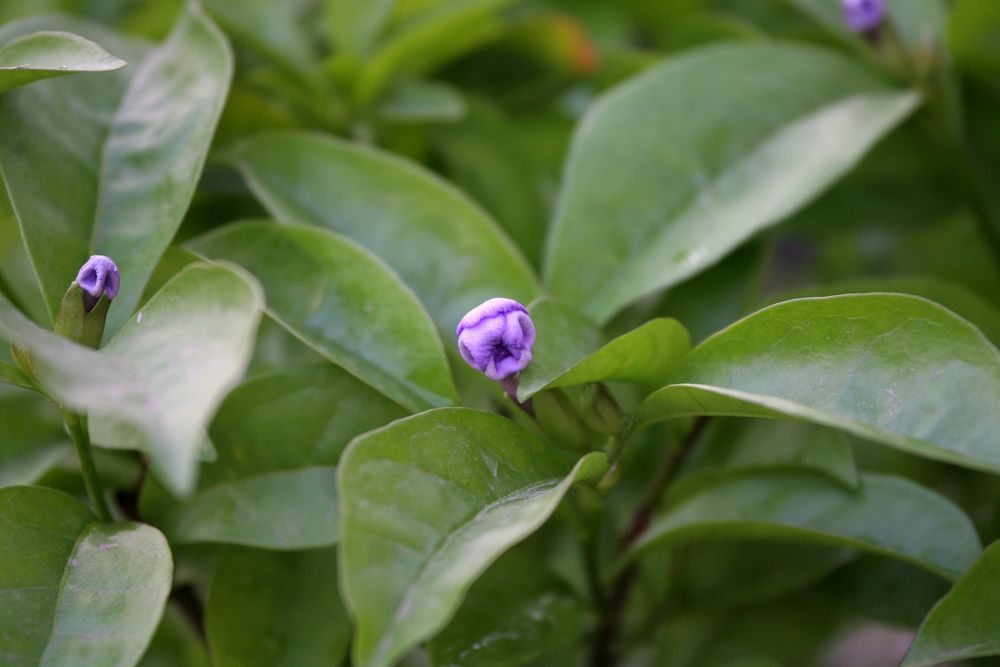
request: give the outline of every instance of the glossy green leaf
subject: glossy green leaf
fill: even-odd
[[[573,466],[565,455],[501,416],[472,410],[446,408],[417,415],[357,438],[345,452],[338,472],[341,530],[340,564],[344,598],[357,626],[353,652],[358,667],[383,667],[393,664],[410,649],[435,634],[450,620],[471,584],[502,553],[544,524],[574,481],[600,476],[608,464],[602,453],[590,453]]]
[[[633,556],[647,549],[684,540],[709,538],[722,539],[762,537],[842,544],[904,560],[949,579],[956,579],[973,564],[981,550],[979,539],[969,519],[946,499],[927,489],[901,478],[870,474],[863,475],[860,490],[852,491],[809,473],[775,472],[751,474],[720,479],[662,511],[629,553]]]
[[[940,664],[980,657],[1000,655],[1000,563],[1000,542],[996,542],[987,548],[976,562],[962,577],[948,594],[938,602],[923,622],[903,662],[901,667],[932,667]]]
[[[56,31],[42,31],[19,37],[0,45],[0,92],[38,80],[76,73],[110,71],[127,66],[125,61],[110,54],[92,41],[71,33]]]
[[[662,318],[652,320],[601,346],[601,333],[594,324],[574,309],[551,299],[542,299],[533,303],[529,308],[537,333],[532,362],[521,374],[518,396],[522,401],[545,388],[567,386],[610,380],[625,380],[651,387],[663,385],[671,371],[689,350],[690,342],[686,329],[675,320]]]
[[[924,276],[900,276],[892,277],[848,280],[806,288],[782,295],[783,298],[773,300],[773,302],[782,301],[794,298],[820,296],[833,296],[841,294],[876,292],[891,292],[909,294],[925,298],[945,307],[975,325],[995,344],[1000,344],[1000,309],[976,293],[958,284]]]
[[[421,168],[389,154],[319,135],[287,132],[275,133],[248,140],[233,151],[233,158],[252,189],[277,220],[302,221],[327,227],[356,241],[386,261],[418,295],[440,329],[450,337],[459,320],[470,309],[489,298],[502,295],[528,304],[538,293],[537,283],[525,260],[479,207],[451,186]]]
[[[841,432],[806,423],[781,420],[751,420],[717,419],[711,421],[686,462],[685,476],[672,484],[671,491],[681,493],[681,489],[696,485],[722,474],[736,474],[765,469],[794,469],[818,472],[851,488],[857,487],[859,480],[852,449]]]
[[[0,489],[0,521],[4,535],[0,546],[0,648],[6,666],[31,667],[42,664],[57,667],[130,667],[138,661],[156,628],[171,586],[172,559],[165,538],[150,526],[132,523],[99,524],[85,507],[69,495],[42,487],[19,486]]]
[[[194,489],[198,450],[207,443],[206,427],[224,395],[239,379],[249,358],[263,303],[259,289],[245,273],[222,265],[193,264],[181,271],[151,299],[103,350],[98,352],[76,344],[33,325],[0,296],[0,335],[31,351],[33,371],[42,388],[62,404],[89,415],[90,434],[96,445],[142,450],[149,454],[153,469],[176,494],[185,495]]]
[[[434,667],[504,667],[523,664],[555,652],[564,652],[573,644],[583,629],[587,613],[587,604],[567,590],[566,586],[540,563],[537,555],[516,549],[507,553],[491,566],[472,587],[452,622],[430,642],[429,649]]]
[[[259,279],[267,294],[267,312],[288,330],[325,357],[413,411],[453,404],[457,398],[444,352],[431,319],[411,291],[382,262],[352,242],[329,231],[301,225],[279,225],[269,222],[247,222],[231,225],[192,242],[191,248],[210,257],[227,259],[242,265]]]
[[[1000,422],[1000,354],[975,327],[940,306],[919,297],[894,294],[861,294],[789,301],[763,309],[725,329],[695,348],[672,378],[674,382],[647,397],[636,414],[639,424],[695,414],[795,418],[831,427],[922,456],[984,470],[1000,471],[1000,453],[994,445]]]
[[[220,407],[210,431],[217,458],[201,467],[199,489],[190,502],[174,505],[161,498],[152,499],[144,488],[143,514],[161,528],[173,542],[227,542],[272,549],[303,549],[333,545],[337,539],[335,463],[351,438],[407,415],[405,410],[341,370],[329,365],[309,365],[279,369],[252,378],[232,391]],[[164,510],[148,506],[150,502],[167,502]]]
[[[838,54],[818,48],[785,44],[745,43],[705,47],[648,70],[609,93],[589,111],[578,128],[565,170],[564,182],[548,247],[546,274],[551,294],[579,307],[601,323],[636,298],[678,282],[707,267],[759,229],[775,223],[802,207],[851,168],[877,140],[907,116],[919,102],[915,94],[891,89],[858,64]]]
[[[341,664],[350,638],[350,626],[338,593],[335,550],[327,549],[283,553],[228,546],[219,560],[211,586],[206,609],[206,627],[214,666],[219,667],[336,667]]]
[[[110,255],[121,268],[122,286],[109,314],[109,337],[130,316],[157,261],[175,234],[193,194],[228,88],[233,61],[226,39],[193,2],[180,17],[169,38],[142,58],[142,49],[130,43],[107,45],[134,64],[118,73],[101,75],[99,86],[89,77],[72,77],[38,83],[0,98],[0,167],[49,309],[54,318],[63,293],[90,254]]]

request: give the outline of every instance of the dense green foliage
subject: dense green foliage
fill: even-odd
[[[0,663],[21,667],[326,667],[457,666],[908,667],[1000,660],[1000,6],[995,0],[890,0],[877,29],[852,33],[836,0],[146,0],[5,0],[0,8],[0,335],[0,456]],[[468,347],[487,325],[459,320],[494,296],[525,305],[482,317],[524,367],[518,375],[491,382]],[[93,254],[112,258],[121,276],[90,293],[79,271]]]

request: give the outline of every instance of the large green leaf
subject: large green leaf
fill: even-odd
[[[135,316],[104,349],[99,352],[83,347],[32,324],[0,295],[0,335],[30,351],[33,371],[42,387],[61,404],[89,415],[91,435],[96,445],[143,450],[149,454],[152,466],[174,492],[184,496],[194,489],[198,450],[207,443],[206,429],[217,405],[243,372],[249,358],[262,308],[262,297],[255,283],[241,271],[220,265],[192,264],[169,281]]]
[[[303,81],[308,82],[313,79],[312,66],[315,56],[309,37],[299,25],[294,3],[265,0],[205,0],[204,5],[217,21],[238,42],[244,43],[257,52],[276,63]]]
[[[253,190],[276,219],[283,221],[303,221],[327,227],[356,241],[384,259],[418,295],[441,330],[450,336],[459,320],[469,310],[490,297],[503,296],[527,303],[537,295],[538,286],[526,261],[480,208],[451,186],[416,165],[386,153],[315,134],[284,132],[257,137],[237,146],[232,156]]]
[[[470,585],[499,555],[543,525],[574,481],[600,475],[608,464],[604,454],[592,453],[572,466],[565,453],[555,449],[498,415],[465,409],[442,409],[414,416],[358,438],[346,450],[338,472],[341,530],[341,577],[345,601],[357,625],[353,652],[359,667],[383,667],[393,664],[407,651],[442,628],[454,614]]]
[[[430,642],[429,650],[435,667],[503,667],[523,664],[557,651],[563,652],[576,640],[583,629],[587,611],[586,603],[574,594],[539,561],[538,554],[515,548],[495,562],[471,588],[466,599],[450,624]]]
[[[577,130],[565,170],[564,183],[548,247],[546,274],[551,292],[603,322],[628,303],[648,293],[676,283],[709,266],[756,231],[793,213],[848,171],[876,141],[910,113],[919,101],[916,94],[889,89],[862,66],[836,53],[812,47],[760,42],[705,47],[645,72],[608,94],[589,111]]]
[[[198,491],[189,503],[170,507],[160,516],[151,517],[174,542],[228,542],[273,549],[300,549],[332,545],[337,539],[335,468],[342,450],[353,437],[407,415],[403,409],[338,368],[328,365],[308,365],[277,370],[254,377],[232,391],[221,406],[210,431],[217,459],[202,466]]]
[[[978,469],[1000,472],[1000,451],[995,447],[1000,420],[1000,354],[975,327],[938,305],[918,297],[895,294],[860,294],[788,301],[764,309],[736,323],[696,347],[671,379],[675,382],[649,395],[636,413],[639,424],[695,414],[793,418],[825,425],[916,454]]]
[[[54,667],[129,667],[138,661],[156,628],[171,586],[172,560],[165,538],[150,526],[132,523],[99,524],[84,506],[67,494],[42,487],[7,487],[0,490],[0,522],[4,537],[0,544],[0,650],[4,664],[13,667],[32,667],[42,664]]]
[[[901,667],[926,667],[979,657],[1000,655],[1000,569],[1000,542],[996,542],[988,547],[976,563],[963,576],[954,587],[931,611],[922,624]]]
[[[110,54],[93,42],[72,33],[57,31],[41,31],[13,39],[0,46],[0,92],[38,80],[83,72],[105,72],[125,67],[125,61]]]
[[[670,372],[689,350],[690,342],[686,329],[675,320],[664,318],[651,320],[603,345],[599,328],[573,308],[549,299],[540,299],[528,307],[537,332],[531,364],[522,372],[518,389],[518,398],[523,401],[544,388],[576,385],[607,380],[627,380],[651,387],[662,385]]]
[[[797,472],[771,472],[723,478],[682,499],[659,514],[629,552],[632,556],[652,547],[693,539],[773,538],[812,541],[846,545],[898,558],[950,579],[956,579],[971,566],[981,551],[979,539],[969,519],[946,499],[925,488],[900,478],[870,474],[863,475],[860,490],[852,491],[813,474]]]
[[[270,315],[316,351],[406,407],[414,411],[454,404],[457,398],[444,352],[432,321],[411,291],[385,265],[365,250],[332,232],[303,225],[279,225],[268,222],[245,222],[227,226],[191,243],[191,248],[210,257],[225,258],[241,264],[261,281],[267,296],[267,310]]]
[[[110,255],[119,265],[123,279],[120,293],[110,311],[109,336],[126,320],[138,303],[145,284],[178,227],[191,199],[227,92],[232,68],[232,57],[226,39],[193,2],[180,17],[168,39],[143,57],[136,45],[107,43],[110,49],[136,64],[115,74],[102,74],[99,85],[88,77],[71,77],[38,83],[0,97],[0,167],[51,315],[55,315],[64,292],[89,254]]]
[[[337,589],[336,553],[332,548],[290,553],[273,552],[229,546],[219,560],[211,586],[206,609],[206,627],[214,665],[218,667],[337,667],[342,661],[350,638],[350,626]]]

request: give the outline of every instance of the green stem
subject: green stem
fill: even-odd
[[[78,455],[86,489],[97,514],[102,522],[110,522],[112,518],[104,496],[92,454],[90,440],[87,427],[84,418],[74,412],[64,411],[64,420]]]

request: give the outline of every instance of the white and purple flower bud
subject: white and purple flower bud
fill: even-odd
[[[518,373],[532,361],[531,348],[535,340],[535,328],[526,308],[516,301],[505,298],[493,298],[476,307],[464,316],[457,327],[458,347],[463,358],[472,367],[484,373],[493,380],[501,381]]]
[[[119,291],[120,283],[120,272],[114,261],[108,257],[101,255],[92,255],[81,268],[76,278],[76,282],[84,292],[84,300],[86,311],[91,311],[100,299],[102,293],[107,296],[109,300],[113,300]]]
[[[859,33],[872,33],[881,25],[885,17],[885,0],[842,0],[842,7],[844,22],[852,31]]]

